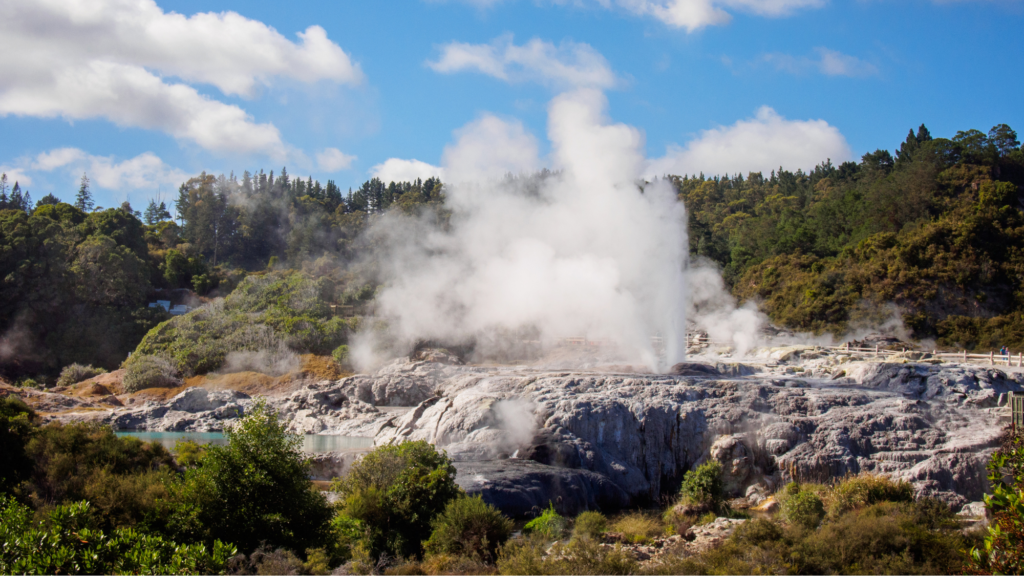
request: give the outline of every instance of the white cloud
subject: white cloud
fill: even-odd
[[[607,60],[590,45],[566,40],[557,45],[535,38],[522,45],[514,45],[512,34],[505,34],[496,38],[490,44],[473,44],[454,42],[443,45],[438,60],[426,63],[434,70],[441,73],[452,73],[466,71],[476,71],[509,82],[522,82],[531,81],[558,88],[588,87],[609,88],[615,86],[618,81]]]
[[[729,23],[732,17],[728,9],[769,17],[779,17],[788,15],[799,9],[819,7],[824,4],[824,0],[617,0],[618,5],[635,14],[652,16],[672,27],[683,28],[690,32],[709,26],[722,25]],[[603,5],[608,2],[599,0]]]
[[[516,174],[533,172],[540,167],[537,141],[518,120],[504,120],[491,114],[485,114],[478,119],[454,131],[455,141],[444,148],[441,167],[414,159],[391,158],[371,168],[370,174],[386,183],[438,177],[445,181],[456,182],[482,181],[499,178],[509,173]]]
[[[877,73],[878,69],[873,65],[858,58],[825,48],[821,47],[816,49],[820,57],[818,65],[819,70],[824,74],[832,76],[848,76],[852,77],[869,76]]]
[[[754,118],[738,121],[734,124],[704,131],[684,147],[671,146],[664,157],[650,160],[646,172],[649,177],[670,174],[684,175],[701,173],[718,175],[754,172],[766,173],[780,167],[792,170],[801,169],[808,170],[829,158],[836,163],[852,159],[852,153],[845,138],[838,129],[823,120],[787,120],[765,105],[758,110]]]
[[[327,172],[335,172],[348,169],[356,158],[355,156],[345,154],[336,148],[325,148],[324,150],[316,154],[317,164],[320,170]]]
[[[120,191],[143,190],[151,191],[163,186],[175,187],[189,178],[189,174],[169,166],[153,153],[145,152],[133,158],[119,162],[110,157],[89,156],[88,161],[89,167],[86,171],[95,185],[106,189]]]
[[[328,39],[323,28],[313,26],[298,34],[298,42],[292,42],[267,25],[232,12],[196,14],[190,17],[164,11],[152,0],[17,0],[0,4],[0,34],[11,49],[0,52],[0,115],[15,114],[35,117],[76,119],[105,118],[119,125],[160,130],[215,151],[284,155],[285,148],[278,131],[272,124],[258,124],[238,105],[225,104],[201,94],[187,83],[208,83],[227,95],[254,96],[257,88],[280,76],[308,83],[320,80],[354,83],[361,81],[362,72],[339,47]],[[170,81],[173,76],[184,82]]]
[[[391,158],[382,163],[374,166],[370,170],[372,177],[378,178],[385,183],[396,182],[414,181],[418,178],[425,179],[432,177],[444,178],[444,169],[415,159],[410,160],[395,158]]]
[[[94,187],[115,191],[132,191],[137,190],[152,191],[160,187],[174,187],[191,177],[186,172],[169,166],[151,152],[146,152],[127,160],[117,161],[115,157],[95,156],[76,148],[65,147],[43,152],[32,158],[24,158],[18,161],[16,167],[7,173],[16,172],[27,175],[33,172],[52,172],[56,170],[62,170],[77,178],[83,173],[87,173]],[[32,181],[29,177],[28,182],[22,181],[24,185]]]
[[[773,66],[779,70],[796,74],[800,74],[812,71],[831,76],[864,77],[873,75],[878,73],[878,68],[872,64],[855,57],[823,47],[815,48],[818,57],[800,57],[779,53],[769,53],[762,56],[760,60]]]
[[[32,168],[36,170],[49,171],[59,168],[80,160],[87,156],[81,149],[66,147],[52,150],[48,152],[40,153],[31,164]]]
[[[528,173],[540,168],[537,139],[517,120],[505,120],[486,113],[480,118],[455,131],[456,142],[445,147],[442,158],[446,178],[454,182],[487,180],[499,178],[509,173],[515,174]]]
[[[33,180],[25,171],[24,169],[4,165],[0,167],[0,173],[7,175],[7,186],[12,187],[16,182],[23,189],[32,184]]]
[[[551,4],[580,6],[595,4],[608,10],[616,6],[636,15],[652,17],[671,27],[682,28],[692,32],[708,26],[726,25],[732,20],[731,11],[738,11],[768,17],[779,17],[786,16],[800,9],[821,7],[827,0],[549,0]],[[471,5],[481,9],[487,9],[502,2],[504,0],[458,0],[462,3]]]

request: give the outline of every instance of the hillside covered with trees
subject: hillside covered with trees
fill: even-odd
[[[964,347],[1023,346],[1024,342],[1024,222],[1020,193],[1024,180],[1024,157],[1015,132],[1006,125],[995,126],[986,134],[974,129],[958,133],[951,139],[933,138],[923,124],[893,154],[882,149],[864,155],[860,163],[822,164],[809,173],[784,171],[728,178],[672,177],[689,211],[691,254],[717,262],[737,298],[756,301],[775,323],[795,330],[841,333],[856,326],[880,322],[895,313],[917,339],[936,338],[940,345]]]
[[[898,316],[917,339],[935,338],[940,345],[969,347],[1024,346],[1024,217],[1019,193],[1024,181],[1024,153],[1013,129],[1001,124],[987,132],[965,130],[948,139],[932,137],[923,125],[893,152],[881,149],[835,167],[829,160],[809,172],[784,170],[727,177],[669,176],[688,209],[691,254],[720,265],[728,285],[740,300],[754,300],[778,325],[804,331],[837,333]],[[188,289],[203,297],[227,296],[248,275],[290,270],[316,280],[318,322],[327,320],[326,304],[358,304],[372,299],[377,281],[373,272],[374,239],[363,233],[374,220],[390,213],[414,214],[429,209],[444,216],[445,189],[438,179],[386,184],[375,178],[344,194],[336,184],[291,177],[284,168],[279,173],[201,174],[182,184],[171,206],[153,201],[140,213],[126,203],[117,208],[96,208],[85,175],[71,205],[49,195],[32,206],[30,194],[17,186],[0,188],[0,374],[10,380],[51,381],[62,368],[76,361],[114,369],[139,345],[145,334],[170,316],[147,304],[177,289]],[[277,326],[291,325],[283,312],[275,314]],[[331,347],[344,343],[344,334],[333,333]]]

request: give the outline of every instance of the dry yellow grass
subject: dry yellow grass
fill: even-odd
[[[651,539],[663,534],[665,529],[663,523],[657,518],[653,516],[639,512],[635,512],[622,517],[613,522],[609,528],[609,531],[622,534],[623,539],[632,543],[646,543]]]
[[[320,356],[311,354],[301,355],[302,365],[302,372],[309,376],[313,377],[320,380],[336,380],[351,375],[351,373],[344,371],[335,359],[329,356]]]

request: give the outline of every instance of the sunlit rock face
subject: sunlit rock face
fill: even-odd
[[[861,472],[883,473],[911,481],[921,494],[939,497],[954,505],[979,499],[985,485],[984,467],[1007,416],[998,404],[1008,391],[1022,391],[1021,378],[988,368],[864,362],[843,363],[839,373],[819,356],[802,370],[792,371],[793,365],[732,366],[721,364],[699,376],[687,376],[444,366],[427,367],[420,363],[396,362],[376,376],[359,377],[366,387],[377,378],[391,386],[397,381],[433,389],[435,395],[381,425],[375,435],[378,445],[407,439],[426,440],[444,448],[457,463],[523,458],[549,466],[594,471],[623,489],[634,502],[655,501],[662,495],[676,491],[683,473],[711,457],[722,462],[728,491],[740,497],[754,484],[771,489],[793,478],[814,482]],[[474,488],[483,491],[486,478]]]
[[[630,366],[558,370],[534,367],[488,367],[399,359],[370,374],[314,383],[268,399],[292,432],[372,437],[376,445],[423,439],[447,451],[459,470],[459,485],[517,514],[547,500],[562,502],[566,510],[650,504],[676,492],[684,473],[710,458],[721,462],[730,496],[761,498],[790,480],[817,481],[865,472],[881,473],[912,482],[919,494],[938,497],[955,506],[979,500],[986,486],[984,466],[1009,415],[1005,404],[1009,391],[1024,392],[1024,375],[986,367],[882,361],[865,362],[808,347],[741,364],[704,361],[705,369],[691,363],[672,374],[635,373]],[[167,401],[108,411],[102,418],[122,428],[188,431],[221,430],[246,412],[253,400],[237,392],[190,389]],[[332,465],[330,456],[320,456],[323,477],[351,462],[348,452]]]

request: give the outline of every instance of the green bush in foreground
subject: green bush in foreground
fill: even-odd
[[[105,369],[77,363],[73,363],[63,368],[56,382],[56,386],[70,386],[107,372]]]
[[[227,446],[209,446],[199,466],[186,470],[184,480],[174,486],[172,497],[176,504],[172,513],[171,526],[182,540],[195,541],[230,540],[246,553],[262,545],[300,551],[308,548],[334,545],[334,537],[330,524],[333,513],[325,498],[308,480],[308,461],[301,449],[301,438],[286,431],[276,412],[260,400],[239,423],[226,429]]]
[[[808,529],[812,529],[818,526],[825,517],[825,509],[822,500],[816,494],[809,490],[802,490],[799,484],[794,482],[787,485],[781,503],[781,516],[788,523]]]
[[[462,555],[487,561],[495,561],[497,548],[507,540],[512,531],[513,523],[494,507],[483,502],[481,497],[461,496],[449,502],[444,511],[432,521],[433,531],[429,539],[424,544],[425,551],[429,554],[445,553],[455,555]]]
[[[721,464],[715,460],[709,460],[696,468],[686,472],[680,490],[680,498],[682,503],[699,504],[707,505],[712,510],[717,509],[722,503],[724,496],[724,487],[721,479],[722,471]]]
[[[37,418],[35,412],[18,397],[9,396],[0,398],[0,492],[9,491],[30,475],[33,463],[26,451],[25,447],[34,430],[34,422]]]
[[[567,530],[568,526],[567,520],[556,512],[552,502],[548,508],[543,511],[541,515],[535,518],[526,524],[523,529],[523,534],[536,534],[552,540],[561,538]]]
[[[127,526],[159,529],[163,524],[165,513],[164,504],[168,495],[167,485],[173,478],[174,462],[167,450],[158,444],[143,442],[136,438],[119,437],[108,427],[95,423],[52,423],[35,429],[25,449],[32,463],[31,474],[17,490],[23,500],[42,510],[54,505],[85,500],[90,502],[90,509],[98,518],[98,528],[110,530],[117,526]]]
[[[455,481],[456,471],[449,458],[424,440],[376,448],[353,465],[349,473],[343,478],[335,480],[331,488],[341,496],[340,512],[346,517],[359,522],[363,532],[361,540],[374,561],[385,553],[395,557],[407,557],[420,556],[421,542],[430,531],[431,520],[445,509],[450,501],[463,494]]]
[[[233,547],[216,540],[209,549],[203,544],[182,545],[130,529],[118,528],[109,534],[90,526],[89,504],[85,502],[60,505],[50,512],[46,522],[38,523],[32,521],[32,510],[4,495],[0,497],[0,574],[212,574],[223,573],[225,562],[237,552]]]

